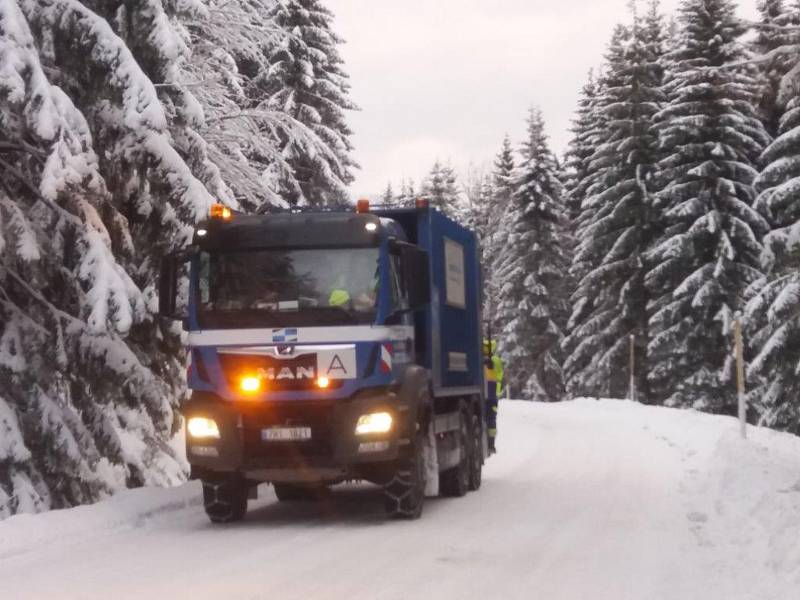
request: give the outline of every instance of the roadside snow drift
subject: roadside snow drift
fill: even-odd
[[[94,506],[30,516],[22,515],[0,522],[0,595],[4,598],[333,598],[367,599],[436,598],[473,599],[501,598],[681,600],[796,599],[800,592],[800,438],[751,427],[748,440],[739,440],[736,420],[617,401],[582,400],[554,405],[509,401],[501,403],[499,453],[488,461],[482,490],[461,499],[430,499],[420,522],[386,522],[378,489],[368,485],[341,486],[324,504],[278,504],[270,488],[263,486],[244,523],[218,527],[208,523],[200,505],[200,488],[195,482],[173,490],[149,489],[131,491]]]

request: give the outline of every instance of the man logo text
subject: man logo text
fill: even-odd
[[[268,380],[290,380],[317,379],[314,367],[301,367],[303,366],[293,367],[286,366],[277,370],[272,367],[265,369],[261,368],[258,372],[260,378]]]

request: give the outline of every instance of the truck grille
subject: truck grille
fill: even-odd
[[[220,365],[231,389],[237,390],[241,374],[258,373],[271,373],[274,379],[265,379],[267,389],[274,391],[299,391],[316,389],[316,360],[313,354],[304,355],[288,359],[278,359],[270,356],[240,355],[219,353]],[[342,387],[342,381],[335,379],[331,381],[326,389],[336,389]],[[282,378],[277,377],[281,372],[292,375],[292,377]],[[307,376],[311,372],[314,376]]]

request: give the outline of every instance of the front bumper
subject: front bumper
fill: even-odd
[[[196,440],[187,433],[187,456],[192,468],[193,477],[200,477],[209,472],[240,472],[247,478],[259,481],[288,482],[311,481],[339,481],[351,478],[369,478],[374,467],[394,460],[398,454],[398,448],[409,440],[409,409],[391,388],[363,389],[349,399],[270,402],[229,402],[209,393],[195,392],[181,410],[187,420],[195,416],[213,419],[218,425],[221,438]],[[393,427],[389,433],[359,436],[354,433],[359,416],[376,411],[389,411],[393,416]],[[307,427],[311,429],[311,439],[306,441],[276,442],[262,440],[261,430],[275,426],[290,427]]]

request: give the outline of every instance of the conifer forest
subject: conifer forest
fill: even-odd
[[[178,409],[186,390],[181,323],[158,319],[157,277],[161,257],[190,243],[194,228],[215,201],[245,212],[308,206],[350,209],[357,159],[348,118],[356,110],[336,25],[335,2],[324,0],[0,0],[0,517],[89,503],[131,486],[179,484],[188,474],[177,436],[183,424]],[[758,20],[742,20],[734,0],[684,0],[675,14],[666,13],[655,0],[633,2],[627,19],[608,32],[606,51],[583,83],[566,151],[552,148],[535,96],[517,131],[498,132],[497,152],[484,167],[459,172],[444,155],[417,179],[395,178],[370,199],[375,203],[412,206],[418,197],[478,232],[483,250],[484,318],[505,364],[505,381],[513,397],[549,403],[579,397],[627,398],[633,378],[636,401],[734,415],[737,404],[732,330],[737,319],[743,324],[750,422],[800,435],[800,0],[760,0]]]

